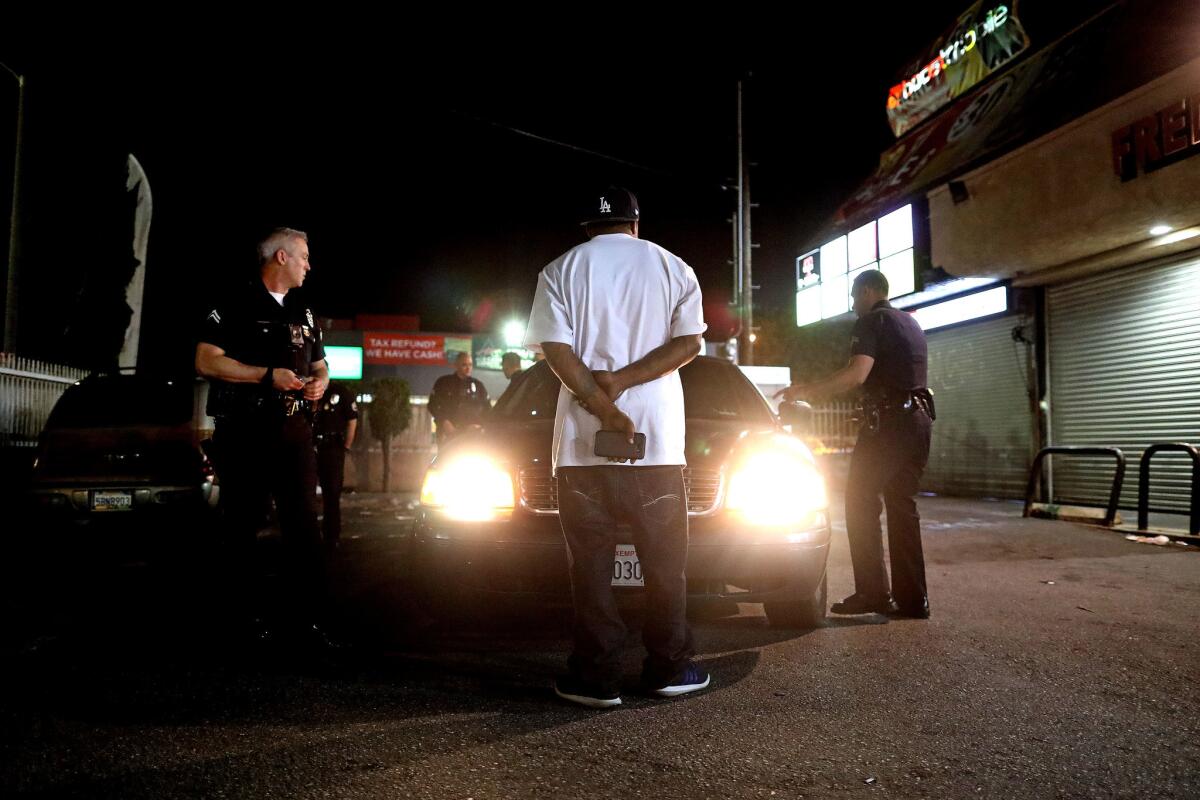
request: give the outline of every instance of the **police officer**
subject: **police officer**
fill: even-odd
[[[341,383],[331,383],[318,404],[314,425],[314,437],[316,442],[318,474],[324,510],[323,523],[324,544],[331,553],[339,546],[341,528],[340,499],[344,481],[345,459],[354,442],[359,417],[355,396]]]
[[[504,353],[501,360],[501,369],[506,379],[511,382],[514,378],[522,373],[521,358],[518,353],[509,351]]]
[[[441,377],[435,382],[429,403],[429,410],[437,424],[437,439],[439,447],[471,427],[482,424],[484,413],[489,406],[487,390],[483,383],[471,376],[473,361],[470,352],[459,352],[455,362],[455,372]]]
[[[923,330],[911,315],[888,304],[889,285],[884,273],[870,269],[855,278],[852,293],[857,320],[851,339],[851,358],[847,366],[820,382],[793,385],[781,392],[790,400],[829,397],[863,386],[862,427],[852,456],[845,496],[847,528],[855,579],[856,592],[830,608],[834,614],[884,613],[893,616],[928,618],[929,612],[918,511],[914,499],[928,457],[934,409],[927,383],[927,346]],[[891,592],[883,559],[880,495],[887,510],[891,579]]]
[[[324,567],[315,509],[316,463],[312,438],[311,406],[324,395],[328,379],[321,331],[310,309],[290,291],[301,286],[310,268],[307,234],[297,230],[279,227],[259,243],[260,273],[211,309],[203,323],[195,358],[197,372],[211,381],[208,413],[216,419],[214,441],[224,517],[233,548],[243,594],[254,584],[255,540],[269,496],[274,498],[282,536],[283,607],[271,614],[284,630],[259,630],[259,636],[289,635],[302,644],[326,647],[331,644],[316,623],[324,602]]]

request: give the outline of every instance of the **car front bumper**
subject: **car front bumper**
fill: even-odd
[[[412,539],[413,574],[427,589],[442,593],[467,592],[569,601],[570,591],[567,551],[557,516],[514,512],[509,518],[483,522],[454,522],[426,509],[420,517]],[[689,597],[700,599],[729,599],[741,602],[787,602],[808,597],[825,574],[831,531],[828,514],[817,514],[804,525],[781,529],[761,529],[721,511],[713,516],[690,518],[687,572]],[[629,532],[619,529],[614,534],[614,545],[633,543]],[[641,592],[638,587],[613,587],[621,595]]]

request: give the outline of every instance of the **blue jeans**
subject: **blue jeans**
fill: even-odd
[[[615,466],[565,467],[557,470],[560,519],[568,549],[574,605],[574,649],[569,661],[569,670],[577,678],[607,690],[616,690],[621,677],[620,655],[627,634],[611,586],[616,545],[628,536],[636,548],[645,580],[646,610],[643,638],[648,654],[643,667],[643,681],[652,686],[665,685],[678,675],[694,652],[691,631],[686,619],[687,594],[685,572],[688,544],[688,524],[681,466]]]

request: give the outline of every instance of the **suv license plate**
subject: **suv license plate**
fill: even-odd
[[[127,491],[95,491],[92,497],[92,510],[97,511],[132,511],[132,493]]]

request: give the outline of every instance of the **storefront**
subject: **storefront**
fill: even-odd
[[[1119,446],[1131,462],[1122,506],[1136,505],[1137,459],[1152,442],[1200,442],[1200,157],[1200,84],[1200,5],[1149,2],[1111,8],[1040,47],[1032,25],[1030,50],[933,115],[905,122],[904,135],[881,159],[879,170],[843,205],[840,220],[848,231],[906,201],[927,210],[928,250],[916,253],[918,294],[893,301],[922,315],[942,315],[941,300],[925,304],[920,295],[941,288],[930,276],[1009,285],[1006,305],[989,316],[929,331],[931,387],[937,392],[939,419],[924,489],[957,494],[1019,497],[1033,453],[1046,444]],[[1100,502],[1106,494],[1112,467],[1102,462],[1062,460],[1052,467],[1053,490],[1060,501]],[[1189,501],[1191,463],[1181,456],[1161,455],[1153,473],[1151,505],[1162,510],[1185,511]]]
[[[1002,257],[1015,283],[1044,292],[1042,388],[1046,436],[1049,444],[1117,446],[1125,452],[1132,466],[1121,503],[1126,508],[1136,506],[1136,464],[1146,446],[1161,442],[1200,442],[1200,226],[1200,159],[1189,157],[1200,151],[1200,56],[1001,159],[967,173],[959,179],[970,200],[956,204],[945,186],[929,193],[935,257],[969,274]],[[1105,496],[1111,469],[1102,462],[1062,460],[1052,471],[1053,488],[1059,500],[1098,502]],[[1162,455],[1153,473],[1151,506],[1180,512],[1189,508],[1191,464],[1183,455]],[[999,241],[1006,245],[989,256],[967,242]]]

